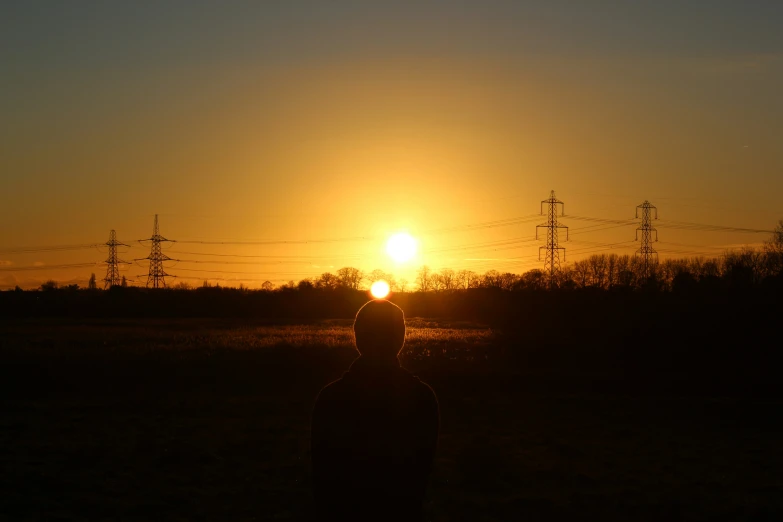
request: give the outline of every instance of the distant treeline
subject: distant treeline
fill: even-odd
[[[783,292],[783,221],[763,248],[742,248],[714,258],[695,257],[680,259],[668,259],[649,265],[647,277],[640,258],[627,255],[596,255],[564,266],[553,279],[539,269],[520,274],[490,270],[481,275],[467,270],[457,271],[446,269],[436,272],[425,266],[419,269],[413,286],[377,269],[367,274],[352,267],[276,287],[267,281],[260,289],[213,286],[207,282],[196,288],[180,283],[168,289],[151,289],[119,286],[105,291],[96,289],[94,274],[86,291],[75,285],[61,287],[54,281],[48,281],[37,291],[12,290],[0,293],[0,312],[5,316],[114,316],[137,317],[246,317],[275,320],[311,320],[325,318],[350,318],[362,303],[369,299],[367,284],[380,279],[388,280],[393,290],[390,299],[403,305],[409,316],[450,317],[468,320],[501,321],[533,303],[583,301],[580,296],[606,294],[609,300],[650,300],[651,295],[691,296],[716,300],[718,296],[754,295],[763,302],[777,307]]]
[[[225,287],[200,287],[194,290],[129,288],[115,287],[106,291],[62,289],[43,291],[0,291],[0,315],[8,317],[62,316],[67,317],[234,317],[276,322],[301,321],[336,318],[351,319],[360,306],[371,298],[368,291],[339,287],[332,289],[314,288],[306,284],[272,290],[254,290]],[[757,283],[751,275],[703,276],[697,279],[679,273],[670,284],[654,279],[640,288],[621,284],[588,285],[584,287],[567,285],[552,289],[521,284],[505,288],[497,284],[457,290],[439,290],[393,293],[389,299],[401,305],[409,317],[441,317],[499,325],[511,323],[522,313],[528,318],[541,315],[535,309],[551,309],[558,312],[588,313],[592,307],[601,308],[610,303],[630,306],[635,303],[657,303],[663,305],[696,300],[725,303],[727,307],[741,306],[746,299],[779,308],[783,292],[783,275],[768,276]]]
[[[468,270],[443,269],[437,272],[426,266],[421,266],[412,284],[403,279],[397,280],[394,275],[378,270],[366,273],[352,267],[343,267],[334,274],[327,272],[317,277],[289,282],[278,289],[285,290],[335,289],[340,288],[359,289],[381,279],[386,280],[394,291],[438,292],[484,288],[517,291],[523,290],[596,288],[606,290],[617,288],[669,291],[692,287],[696,285],[719,287],[751,287],[763,284],[765,280],[779,278],[783,272],[783,220],[774,231],[771,239],[761,248],[746,247],[738,250],[730,250],[714,258],[698,257],[658,260],[645,267],[641,257],[628,255],[600,254],[569,264],[564,264],[553,276],[537,268],[521,274],[491,270],[481,274]],[[271,282],[265,282],[262,288],[268,290],[275,289]]]

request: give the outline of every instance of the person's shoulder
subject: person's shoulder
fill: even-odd
[[[320,391],[316,399],[316,402],[328,401],[333,399],[341,395],[345,386],[344,378],[345,374],[343,376],[332,382],[323,387]]]
[[[429,402],[433,402],[437,406],[437,397],[432,387],[426,383],[422,381],[419,377],[409,373],[411,379],[411,383],[415,391],[415,394],[420,398]]]

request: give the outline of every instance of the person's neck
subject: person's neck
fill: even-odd
[[[391,368],[400,367],[400,363],[397,356],[391,357],[379,357],[373,356],[361,355],[354,361],[353,365],[358,365],[358,367],[363,367],[384,368],[382,367]]]

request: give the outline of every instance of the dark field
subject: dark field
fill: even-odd
[[[309,483],[309,414],[319,388],[338,377],[354,357],[348,321],[335,321],[305,326],[278,326],[211,320],[91,320],[41,319],[0,322],[3,394],[0,427],[0,517],[9,520],[307,520],[313,511]],[[783,426],[780,395],[725,392],[691,386],[654,385],[656,381],[688,383],[687,375],[652,374],[640,380],[617,369],[545,363],[533,357],[520,357],[522,336],[511,337],[479,325],[411,319],[404,363],[435,389],[441,405],[441,433],[437,460],[428,495],[426,520],[783,520]]]

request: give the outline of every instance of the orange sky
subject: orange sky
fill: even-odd
[[[729,9],[711,15],[718,22],[675,33],[668,12],[656,12],[641,38],[620,29],[627,18],[651,16],[626,10],[611,18],[598,17],[559,38],[576,21],[562,14],[482,11],[471,18],[469,8],[418,13],[359,12],[364,30],[357,36],[335,19],[298,18],[281,7],[206,19],[195,15],[173,23],[160,12],[137,16],[116,36],[122,18],[105,9],[86,22],[75,14],[61,33],[42,35],[57,14],[54,3],[49,11],[11,13],[36,30],[12,33],[0,57],[11,72],[0,84],[0,170],[4,195],[0,213],[0,286],[36,286],[47,278],[85,283],[91,271],[102,279],[106,267],[22,270],[25,266],[102,262],[106,248],[10,254],[19,247],[103,243],[112,229],[132,247],[121,255],[125,259],[146,257],[149,248],[134,241],[151,235],[153,215],[160,214],[161,233],[170,239],[251,242],[365,238],[358,240],[301,244],[231,245],[173,244],[167,254],[180,259],[238,261],[248,264],[171,263],[169,272],[194,285],[205,278],[242,279],[252,287],[267,279],[277,283],[347,267],[390,270],[412,282],[417,266],[520,272],[541,266],[534,241],[499,246],[486,244],[532,238],[541,202],[553,188],[566,205],[563,220],[573,231],[596,223],[567,216],[628,220],[645,198],[658,206],[661,256],[716,253],[728,245],[757,244],[766,234],[687,231],[669,228],[665,220],[770,230],[783,215],[783,102],[783,50],[779,34],[759,21],[770,14],[756,8],[757,18],[740,17]],[[565,244],[569,261],[594,252],[633,253],[634,226],[582,231]],[[420,253],[411,263],[397,266],[383,252],[386,237],[404,228],[420,240]],[[282,24],[272,36],[252,28],[253,17]],[[527,216],[516,224],[471,230],[466,226]],[[146,265],[142,261],[126,270],[129,278],[145,282]],[[720,36],[728,30],[740,35],[733,44]],[[211,254],[278,257],[248,258],[202,255]],[[696,20],[705,13],[678,13]],[[139,44],[134,28],[148,38]]]

